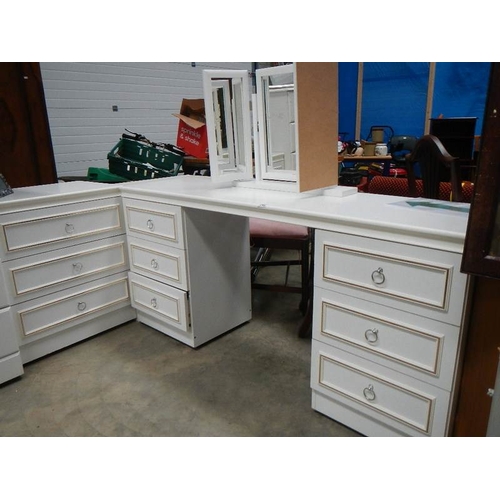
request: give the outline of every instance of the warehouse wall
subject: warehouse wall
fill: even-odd
[[[125,128],[143,134],[152,140],[175,144],[178,121],[172,114],[178,112],[183,98],[202,98],[202,69],[251,69],[251,63],[208,63],[173,62],[153,63],[102,62],[98,63],[43,62],[40,63],[58,177],[65,176],[85,176],[89,167],[107,167],[107,154],[118,141]],[[113,106],[117,106],[119,111],[113,111]]]

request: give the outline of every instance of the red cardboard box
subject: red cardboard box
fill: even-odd
[[[172,115],[179,118],[179,125],[176,145],[184,150],[186,154],[198,158],[208,158],[208,141],[205,120],[205,108],[203,99],[183,99],[181,106],[180,113]]]

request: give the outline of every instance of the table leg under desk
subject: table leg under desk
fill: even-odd
[[[302,338],[312,338],[312,326],[313,304],[314,280],[314,252],[315,230],[312,228],[309,229],[312,231],[310,254],[310,260],[309,271],[308,284],[309,290],[308,299],[306,307],[306,310],[303,321],[299,327],[298,335]]]

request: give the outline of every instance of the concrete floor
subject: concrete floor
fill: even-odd
[[[310,339],[298,338],[297,331],[303,317],[298,310],[299,295],[253,290],[253,320],[197,349],[193,349],[149,327],[133,321],[26,365],[24,376],[0,386],[0,436],[243,436],[308,436],[341,437],[359,436],[354,431],[312,410],[310,384]],[[265,268],[257,279],[265,281],[267,272],[277,272]]]

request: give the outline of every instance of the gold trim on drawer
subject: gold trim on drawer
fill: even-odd
[[[71,211],[69,212],[25,220],[18,222],[7,223],[2,226],[7,251],[18,251],[23,249],[34,248],[62,241],[66,241],[89,236],[96,235],[118,229],[122,227],[120,216],[120,204],[115,204],[93,209],[89,209],[78,211]],[[117,225],[104,228],[83,233],[77,233],[73,235],[69,234],[49,240],[37,243],[20,245],[15,247],[10,246],[7,234],[7,230],[10,228],[31,224],[41,221],[60,219],[70,216],[76,217],[85,214],[102,212],[111,210],[116,211],[118,223]]]
[[[132,243],[130,243],[130,247],[131,251],[130,260],[133,267],[147,271],[152,274],[180,283],[182,282],[180,265],[179,263],[180,259],[176,256],[171,255],[164,253],[145,247]],[[141,265],[134,261],[133,254],[133,249],[143,250],[146,253],[153,254],[158,256],[164,258],[174,261],[177,271],[177,276],[179,277],[174,277],[165,273],[161,273],[154,270],[154,268],[148,267]]]
[[[111,244],[89,250],[68,255],[68,256],[56,258],[33,264],[26,265],[11,269],[12,280],[14,285],[16,296],[21,296],[25,294],[33,292],[43,288],[56,285],[78,279],[102,273],[104,271],[110,271],[114,269],[125,265],[125,242],[118,242],[120,243]],[[27,270],[31,270],[38,267],[42,267],[48,264],[59,262],[69,261],[82,256],[99,253],[115,247],[121,247],[121,252],[122,260],[118,263],[98,269],[87,272],[85,272],[49,283],[40,284],[24,291],[19,292],[16,278],[16,274]]]
[[[368,252],[353,248],[324,244],[323,247],[323,261],[322,278],[327,281],[338,283],[382,295],[392,297],[419,305],[443,310],[447,310],[451,273],[452,267],[441,266],[434,264],[418,261]],[[394,292],[372,287],[359,282],[355,282],[330,275],[326,272],[327,256],[328,250],[369,257],[388,262],[410,265],[414,267],[438,272],[442,274],[444,279],[443,294],[441,298],[436,302],[428,300],[413,298]]]
[[[179,236],[177,228],[177,220],[176,222],[177,214],[175,213],[171,213],[159,212],[149,209],[144,209],[139,207],[131,206],[126,206],[127,213],[134,211],[143,213],[148,214],[156,215],[162,218],[167,218],[172,219],[172,223],[173,227],[174,237],[170,237],[166,235],[157,233],[134,227],[130,226],[130,216],[128,216],[128,227],[131,231],[145,234],[159,238],[164,239],[168,241],[179,242]]]
[[[40,305],[23,311],[18,312],[21,324],[23,336],[27,337],[44,332],[60,325],[74,321],[86,316],[106,309],[122,302],[126,302],[130,300],[130,297],[128,289],[128,278],[125,277],[118,280],[78,292],[72,295],[56,300],[44,303]],[[125,295],[121,298],[104,304],[89,310],[82,311],[72,317],[55,322],[47,326],[36,329],[30,332],[26,332],[25,324],[23,318],[29,314],[47,308],[55,304],[72,301],[77,297],[81,296],[82,298],[91,293],[113,287],[120,283],[124,283]]]
[[[429,373],[433,375],[438,375],[438,370],[442,347],[442,338],[434,335],[389,321],[378,316],[371,315],[349,308],[323,300],[322,301],[321,328],[320,333],[323,335],[367,351],[376,353],[376,354],[414,369]],[[387,325],[430,340],[436,343],[435,355],[432,366],[428,368],[421,364],[414,363],[378,349],[373,345],[368,345],[354,341],[327,331],[325,323],[326,317],[326,310],[328,307],[361,317],[370,320]]]
[[[364,372],[353,367],[347,364],[331,358],[320,353],[319,358],[318,385],[342,396],[403,424],[424,433],[429,434],[435,403],[435,398],[427,397],[423,395],[394,384],[386,380]],[[373,381],[409,395],[420,400],[427,405],[427,417],[422,425],[418,425],[408,420],[401,418],[389,411],[383,409],[367,402],[359,397],[347,393],[337,388],[331,384],[322,381],[325,361],[335,364],[354,373],[356,373]]]

